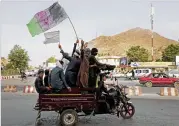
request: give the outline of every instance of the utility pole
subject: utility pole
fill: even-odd
[[[153,21],[154,13],[154,8],[151,2],[151,16],[150,14],[151,18],[151,39],[152,51],[151,49],[152,53],[151,52],[152,56],[152,61],[154,61],[154,43],[153,39],[154,41],[153,34],[153,29],[154,19]]]

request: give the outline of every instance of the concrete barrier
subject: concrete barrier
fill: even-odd
[[[12,85],[6,85],[6,87],[2,90],[5,92],[17,92],[17,90],[16,86]]]
[[[26,85],[28,86],[24,86],[23,93],[37,93],[35,87],[30,85]]]
[[[141,96],[142,94],[142,88],[138,86],[130,86],[127,88],[125,88],[124,92],[128,94],[128,96]]]
[[[142,94],[142,88],[138,86],[126,86],[129,88],[125,88],[123,91],[126,93],[127,93],[128,96],[141,96]],[[116,84],[105,84],[105,85],[108,90],[114,86]]]
[[[16,79],[20,77],[20,75],[13,75],[11,76],[1,76],[1,80],[14,79]]]
[[[178,91],[179,90],[175,88],[163,87],[165,88],[161,88],[160,91],[160,95],[163,96],[178,96],[179,95]]]

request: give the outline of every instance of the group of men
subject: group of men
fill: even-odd
[[[60,51],[63,56],[63,58],[67,59],[69,62],[69,63],[66,69],[65,74],[64,73],[63,67],[64,63],[62,60],[57,61],[56,65],[57,66],[50,71],[48,70],[44,71],[43,69],[40,69],[38,72],[38,76],[35,82],[35,86],[38,93],[45,93],[53,89],[57,90],[59,92],[63,89],[65,88],[69,90],[67,91],[71,91],[71,87],[76,87],[77,85],[77,80],[78,74],[80,67],[81,61],[80,56],[80,52],[77,50],[75,51],[73,56],[69,56],[69,54],[64,52],[61,46],[62,45],[59,45]],[[94,57],[98,54],[98,50],[99,49],[95,48],[90,49],[86,47],[88,46],[86,42],[84,48],[86,54],[84,55],[88,55],[89,66],[88,87],[92,87],[93,88],[96,86],[97,76],[99,73],[100,72],[98,68],[101,67],[105,67],[105,64],[103,64],[97,61],[98,60]],[[45,77],[43,81],[43,76],[45,72]],[[79,41],[77,39],[76,45]],[[44,81],[45,85],[43,83]]]
[[[82,59],[80,58],[80,54],[83,54],[78,51],[76,51],[75,50],[74,55],[70,56],[62,50],[62,48],[60,44],[59,47],[61,50],[60,52],[62,53],[63,57],[69,61],[69,63],[66,69],[65,74],[64,73],[63,67],[64,63],[62,60],[57,61],[56,65],[57,66],[50,71],[48,70],[44,71],[43,69],[40,69],[38,72],[38,76],[35,81],[35,86],[38,93],[47,93],[53,89],[55,89],[59,94],[61,90],[66,88],[69,92],[71,91],[71,87],[76,87],[77,85],[77,81],[80,68],[80,66],[82,63]],[[87,44],[86,42],[84,50],[84,54],[87,58],[89,66],[88,72],[88,87],[95,88],[98,81],[97,78],[100,72],[100,69],[98,68],[105,68],[107,64],[103,64],[97,61],[96,57],[95,57],[98,53],[98,49],[96,48],[92,48],[91,51],[88,47],[87,49]],[[111,110],[114,106],[114,102],[113,98],[109,97],[106,99],[109,100],[109,103]],[[108,93],[106,89],[105,91],[104,85],[100,81],[99,86],[104,92]],[[101,91],[97,90],[96,89],[98,97],[99,96]],[[45,75],[44,80],[43,80],[43,76],[45,72]],[[44,81],[45,85],[43,85],[43,83]],[[77,40],[76,45],[78,42]]]

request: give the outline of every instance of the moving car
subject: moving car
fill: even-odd
[[[146,87],[159,86],[173,86],[177,88],[179,87],[179,78],[169,77],[167,74],[163,73],[152,73],[148,75],[149,76],[139,78],[139,83],[145,85]]]

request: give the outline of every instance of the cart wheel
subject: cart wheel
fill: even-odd
[[[150,82],[146,82],[145,85],[147,87],[152,87],[152,83]]]
[[[134,115],[135,111],[135,106],[134,108],[133,104],[129,103],[127,103],[126,108],[124,104],[121,106],[121,111],[119,112],[121,116],[125,119],[129,119]],[[127,111],[126,109],[127,107]]]
[[[76,111],[72,109],[67,109],[63,111],[60,116],[60,122],[62,126],[75,126],[78,122],[78,116]]]

